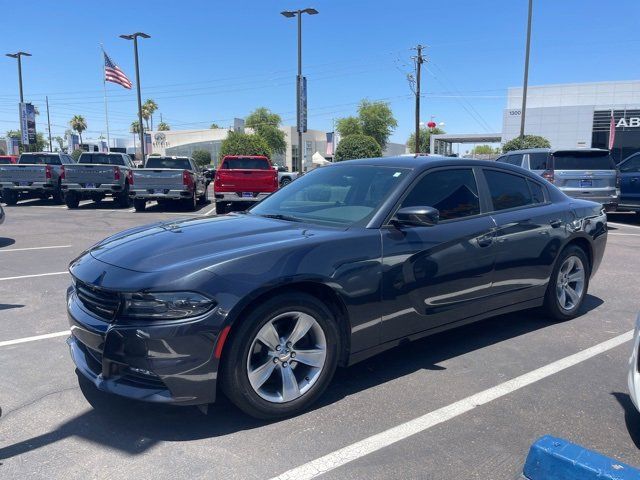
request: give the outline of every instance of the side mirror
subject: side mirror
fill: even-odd
[[[433,207],[423,206],[412,206],[402,208],[397,211],[395,216],[398,224],[410,226],[431,226],[436,225],[439,221],[439,211]]]

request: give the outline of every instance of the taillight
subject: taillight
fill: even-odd
[[[120,181],[121,179],[121,172],[119,167],[115,165],[114,170],[114,180],[116,181]]]
[[[59,178],[62,180],[64,180],[66,177],[65,168],[66,167],[62,166],[60,168]]]
[[[129,170],[127,176],[129,185],[133,185],[134,184],[134,180],[133,171],[131,170]]]
[[[221,187],[221,180],[217,172],[214,177],[214,190],[216,187],[219,188]]]
[[[544,178],[551,183],[554,183],[555,178],[554,175],[554,171],[552,170],[546,170],[542,173],[542,177]]]
[[[193,178],[192,178],[190,173],[188,170],[184,170],[183,173],[183,184],[189,188],[189,189],[193,188]]]
[[[52,178],[52,169],[51,165],[46,165],[45,168],[45,175],[47,180],[51,180]]]
[[[279,186],[278,177],[278,173],[276,172],[278,171],[274,172],[274,187],[277,189]]]

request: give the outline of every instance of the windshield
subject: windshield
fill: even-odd
[[[305,175],[273,194],[251,209],[249,213],[267,216],[280,216],[286,219],[341,226],[347,226],[364,223],[372,217],[382,203],[408,174],[410,170],[405,168],[359,165],[339,165],[319,168]]]
[[[18,163],[23,164],[34,164],[57,165],[61,164],[60,158],[56,155],[29,154],[22,154],[19,159]]]
[[[268,170],[271,168],[269,163],[266,158],[259,158],[241,157],[239,158],[229,158],[223,161],[221,168],[226,169],[247,169]]]
[[[555,170],[615,170],[615,163],[608,152],[589,152],[591,151],[577,152],[556,152],[553,156],[554,161],[553,164]]]
[[[104,164],[124,166],[125,164],[122,155],[113,155],[97,153],[82,153],[79,159],[78,164]]]
[[[188,158],[184,157],[180,158],[162,157],[149,157],[146,163],[145,168],[154,168],[177,169],[190,170],[191,166]]]

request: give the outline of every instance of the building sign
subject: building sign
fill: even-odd
[[[640,109],[619,109],[613,111],[613,115],[615,127],[615,133],[613,139],[613,148],[611,148],[611,155],[617,163],[632,154],[640,151]],[[611,109],[605,110],[595,110],[593,114],[593,120],[592,139],[591,146],[595,148],[609,149],[610,138],[611,134],[610,130],[611,122]]]
[[[616,128],[625,127],[636,128],[640,127],[640,117],[623,117],[618,120],[616,124]]]
[[[153,144],[152,142],[153,147],[160,148],[164,149],[171,146],[169,142],[167,141],[166,136],[163,132],[158,132],[153,135]]]
[[[299,133],[303,133],[307,131],[307,86],[306,77],[298,76],[297,79],[297,124]]]
[[[36,144],[36,133],[35,110],[34,106],[30,103],[23,103],[25,102],[19,104],[20,121],[21,131],[21,140],[24,145]]]

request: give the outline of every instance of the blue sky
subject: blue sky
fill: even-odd
[[[507,87],[522,83],[527,0],[452,0],[448,1],[312,0],[179,1],[95,2],[32,0],[21,7],[29,21],[5,15],[3,25],[3,48],[8,52],[24,50],[34,54],[23,62],[25,99],[39,106],[38,131],[45,131],[44,96],[48,94],[54,135],[62,134],[73,114],[83,114],[89,123],[86,137],[96,137],[105,131],[100,42],[118,65],[134,80],[132,43],[118,38],[118,34],[144,30],[153,38],[140,41],[142,98],[154,98],[165,121],[174,129],[206,128],[214,121],[223,126],[231,125],[233,116],[243,117],[257,106],[265,106],[282,115],[285,124],[295,124],[296,21],[279,16],[280,10],[313,7],[321,14],[303,19],[303,69],[308,78],[309,129],[331,130],[333,119],[354,113],[360,98],[389,101],[399,124],[391,140],[403,143],[412,129],[414,103],[405,76],[412,71],[411,48],[418,43],[429,45],[427,70],[423,85],[422,121],[428,121],[432,115],[452,133],[500,132]],[[530,85],[640,78],[639,0],[535,0],[530,73]],[[17,69],[14,60],[2,56],[0,63],[0,133],[17,127]],[[111,136],[124,136],[136,115],[135,92],[108,83]],[[1,0],[2,12],[14,11],[17,4]]]

